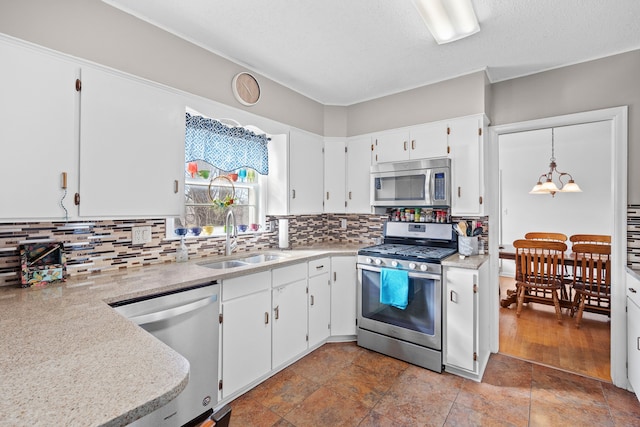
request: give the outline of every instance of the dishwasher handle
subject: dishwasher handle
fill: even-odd
[[[206,298],[190,303],[155,312],[137,316],[131,317],[128,319],[139,325],[143,325],[164,320],[188,313],[214,303],[217,301],[218,295],[214,294]]]

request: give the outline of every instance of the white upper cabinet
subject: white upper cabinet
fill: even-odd
[[[114,73],[86,67],[82,71],[80,146],[80,215],[89,217],[104,216],[179,216],[183,209],[185,105],[179,96],[154,85]]]
[[[452,215],[462,216],[466,215],[477,216],[484,214],[484,155],[483,138],[487,127],[484,115],[476,115],[457,119],[449,121],[449,135],[448,139],[452,170]]]
[[[314,214],[323,212],[323,188],[324,178],[323,147],[324,143],[323,137],[296,129],[291,129],[289,145],[289,206],[290,214]]]
[[[447,122],[435,122],[412,127],[382,132],[373,136],[373,157],[372,161],[374,164],[388,162],[398,161],[417,160],[426,158],[443,157],[447,155]]]
[[[346,161],[346,213],[371,213],[370,196],[370,178],[371,156],[371,137],[356,137],[347,140]]]
[[[346,147],[344,138],[325,138],[324,144],[324,212],[331,213],[345,213],[345,195],[346,167],[345,163],[346,159],[345,155]]]
[[[75,83],[80,71],[80,66],[48,54],[13,44],[0,42],[0,57],[2,61],[0,68],[0,140],[3,148],[0,157],[0,198],[2,202],[1,219],[65,219],[66,215],[61,200],[68,211],[70,217],[75,213],[73,198],[78,183],[78,122],[79,95],[75,88]],[[66,173],[68,193],[63,201],[64,194],[62,173]]]
[[[373,140],[373,164],[397,161],[408,160],[410,155],[410,138],[409,131],[405,129],[395,130],[387,131],[374,135]]]
[[[416,159],[447,157],[447,137],[448,127],[446,122],[435,122],[411,128],[410,135],[410,159]]]

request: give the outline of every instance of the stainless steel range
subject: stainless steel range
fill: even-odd
[[[360,346],[442,373],[442,275],[441,260],[457,252],[457,236],[450,224],[426,223],[386,222],[384,229],[384,244],[361,249],[358,253],[358,320],[357,341]]]

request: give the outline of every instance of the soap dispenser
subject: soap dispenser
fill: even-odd
[[[182,236],[181,239],[180,243],[180,247],[176,250],[176,262],[184,262],[188,261],[188,250],[184,240],[184,236]]]

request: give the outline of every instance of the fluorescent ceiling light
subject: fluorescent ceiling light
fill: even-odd
[[[480,31],[479,23],[475,14],[470,0],[413,0],[415,5],[430,31],[438,44],[442,44],[458,40],[476,33]]]

